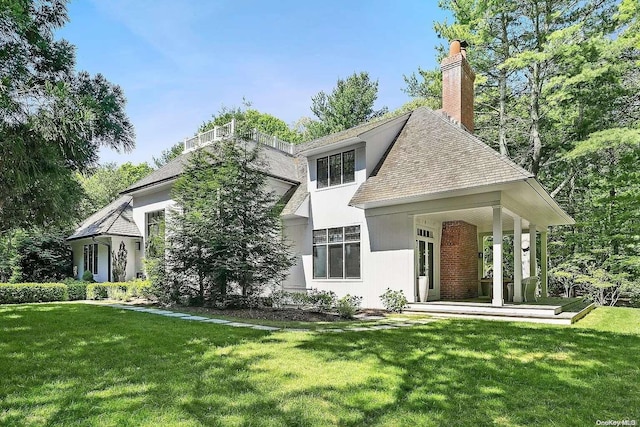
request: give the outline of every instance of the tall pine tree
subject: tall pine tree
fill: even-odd
[[[217,145],[194,152],[183,174],[174,185],[173,197],[177,205],[169,214],[167,220],[168,264],[175,281],[186,284],[178,293],[194,297],[205,304],[234,291],[246,297],[260,295],[266,287],[281,283],[293,261],[282,236],[276,195],[267,189],[265,171],[267,166],[260,156],[260,146],[249,142],[226,140]]]

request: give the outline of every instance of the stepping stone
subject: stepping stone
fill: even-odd
[[[182,320],[187,320],[200,321],[207,320],[210,318],[199,316],[194,316],[188,315],[190,316],[181,317]]]
[[[263,325],[255,325],[251,328],[254,329],[260,330],[271,331],[280,330],[280,328],[276,327],[267,326]]]
[[[428,319],[425,319],[421,320],[408,320],[407,322],[415,324],[426,324],[431,323],[435,321],[437,321],[437,319],[433,319],[427,320]]]
[[[310,332],[310,329],[300,328],[286,328],[282,330],[284,331],[291,332]]]
[[[371,331],[372,329],[368,327],[352,327],[345,330],[350,332],[353,331],[357,332],[366,331]]]
[[[337,328],[335,329],[327,329],[326,332],[342,333],[346,331],[345,330]]]
[[[414,326],[414,325],[410,323],[406,323],[402,322],[404,323],[396,323],[392,326],[401,327],[409,327]]]
[[[159,314],[166,317],[181,317],[179,318],[189,317],[190,315],[182,313],[172,312],[170,312],[166,314]]]
[[[203,321],[203,323],[210,323],[221,324],[225,324],[230,323],[230,321],[222,319],[209,318],[208,320]]]
[[[255,326],[255,325],[243,323],[237,322],[230,322],[225,324],[228,326],[241,327],[251,327]]]
[[[393,326],[389,325],[373,325],[375,326],[371,326],[370,329],[375,330],[382,330],[393,329],[397,329]]]
[[[367,316],[360,318],[363,320],[383,320],[387,318],[383,316],[382,316]]]

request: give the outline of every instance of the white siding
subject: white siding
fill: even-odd
[[[144,271],[142,269],[141,254],[143,249],[137,250],[136,242],[140,242],[141,238],[136,238],[113,236],[112,238],[112,250],[117,254],[119,249],[120,243],[124,241],[127,252],[127,261],[125,279],[127,281],[134,280],[136,277],[136,273]]]
[[[96,282],[104,282],[108,281],[108,257],[109,249],[104,243],[110,244],[110,239],[100,238],[93,239],[88,238],[77,240],[72,243],[73,258],[74,266],[78,266],[78,274],[77,278],[81,279],[86,267],[84,264],[84,245],[98,244],[98,273],[93,275]]]
[[[72,250],[73,256],[73,266],[77,272],[76,279],[80,280],[84,271],[83,245],[82,241],[73,241],[70,245]]]

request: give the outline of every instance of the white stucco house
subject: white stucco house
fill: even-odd
[[[467,299],[489,294],[493,306],[502,306],[506,298],[502,268],[503,253],[501,245],[503,233],[513,233],[516,247],[513,253],[514,271],[505,274],[515,286],[512,299],[517,302],[523,300],[522,279],[530,275],[539,275],[544,293],[546,284],[547,227],[574,222],[529,172],[500,154],[473,135],[473,82],[475,77],[466,60],[464,45],[454,41],[449,57],[443,61],[443,110],[417,109],[404,115],[368,123],[297,146],[256,134],[248,138],[263,144],[269,185],[286,203],[281,215],[286,237],[291,243],[297,260],[284,284],[284,289],[304,291],[311,288],[334,291],[338,296],[349,294],[363,296],[363,307],[381,307],[379,296],[388,288],[402,290],[411,302]],[[127,278],[142,276],[145,241],[173,203],[169,191],[194,149],[207,149],[217,140],[234,134],[233,123],[185,141],[186,152],[124,191],[122,197],[85,221],[70,238],[79,277],[88,268],[99,282],[110,279],[110,251],[124,241],[129,251]],[[493,275],[483,290],[482,237],[493,235]],[[535,257],[522,268],[523,249],[536,255],[536,237],[538,233],[541,246],[539,266]]]

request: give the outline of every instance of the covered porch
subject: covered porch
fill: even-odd
[[[471,301],[479,304],[500,307],[510,304],[535,303],[536,299],[548,297],[548,235],[550,226],[568,223],[572,220],[552,201],[548,204],[544,196],[550,197],[542,190],[542,196],[530,183],[516,183],[493,192],[446,198],[423,203],[423,212],[413,212],[415,244],[415,284],[414,303],[426,303],[434,301],[467,301],[481,297],[483,301]],[[513,235],[512,248],[505,252],[503,237]],[[485,257],[487,251],[493,266],[489,269],[485,268]],[[490,247],[485,246],[485,238],[490,238]],[[422,243],[423,239],[428,242],[428,246]]]

